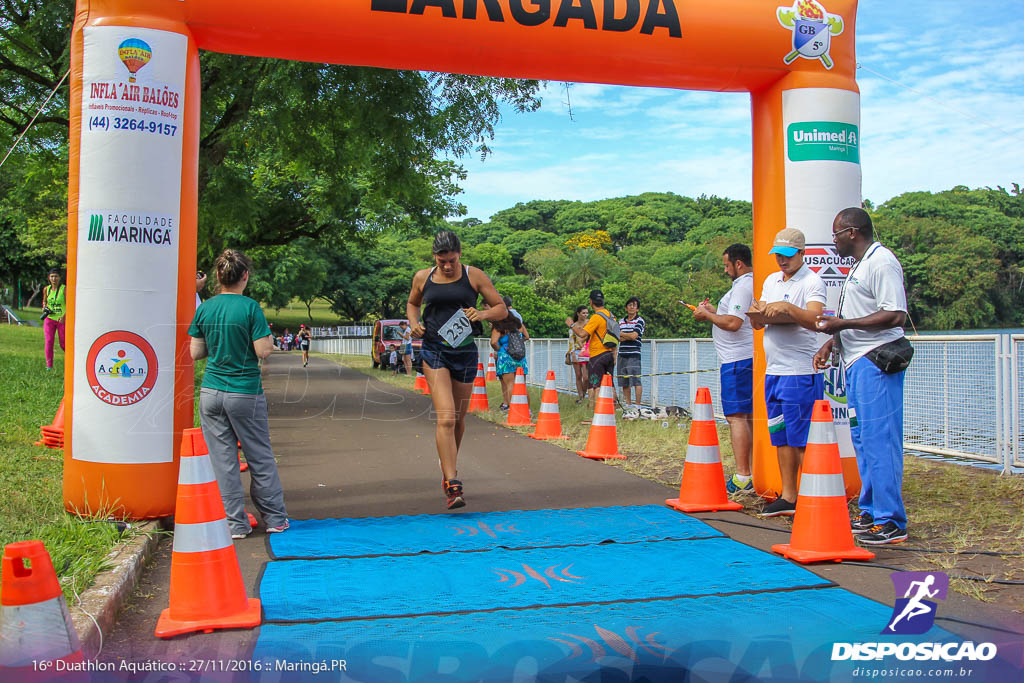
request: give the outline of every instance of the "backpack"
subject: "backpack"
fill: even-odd
[[[526,351],[525,340],[521,332],[509,332],[506,349],[509,356],[514,360],[519,361],[525,359]]]
[[[602,342],[606,348],[613,349],[617,347],[620,339],[621,333],[620,325],[616,319],[604,314],[599,311],[595,311],[606,323],[606,331]]]

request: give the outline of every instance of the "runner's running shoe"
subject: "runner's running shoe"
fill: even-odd
[[[890,521],[883,525],[875,525],[868,531],[858,536],[857,539],[861,544],[876,545],[891,544],[900,543],[906,540],[908,536],[906,529],[901,529],[894,522]]]
[[[737,479],[735,474],[726,481],[726,489],[729,494],[732,494],[743,491],[752,491],[753,489],[752,479],[748,479],[743,485]]]
[[[851,522],[851,530],[854,535],[864,534],[870,531],[874,525],[874,520],[872,514],[865,512],[863,512]]]
[[[443,480],[443,486],[447,499],[447,509],[453,509],[463,507],[465,504],[462,481],[454,479],[449,480]]]
[[[780,496],[779,498],[764,507],[758,515],[761,517],[791,516],[795,515],[796,503],[787,501]]]

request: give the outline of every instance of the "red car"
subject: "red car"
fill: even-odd
[[[390,364],[389,359],[392,346],[397,345],[401,357],[402,333],[400,323],[408,321],[404,319],[386,319],[375,322],[373,327],[371,349],[371,354],[374,368],[387,368]],[[422,339],[412,339],[414,364],[419,360],[419,350],[422,344]]]

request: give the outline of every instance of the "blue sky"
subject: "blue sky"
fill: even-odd
[[[857,21],[858,80],[862,95],[861,148],[864,196],[877,204],[908,190],[940,191],[959,184],[975,187],[1024,183],[1024,13],[1023,0],[949,2],[861,0]],[[499,210],[533,199],[592,200],[658,190],[690,196],[708,194],[749,200],[751,196],[750,105],[747,93],[714,93],[576,83],[569,85],[570,118],[564,83],[549,82],[539,111],[529,114],[504,113],[491,146],[494,153],[482,162],[472,154],[461,160],[468,172],[459,200],[472,216],[485,220]]]

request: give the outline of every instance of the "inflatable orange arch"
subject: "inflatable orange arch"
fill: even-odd
[[[111,510],[125,517],[148,518],[173,514],[181,433],[193,423],[192,367],[186,333],[195,305],[200,50],[297,60],[510,77],[751,93],[753,137],[753,205],[756,290],[776,265],[768,253],[775,231],[785,226],[801,228],[835,299],[841,281],[825,272],[836,264],[830,225],[837,211],[861,203],[859,91],[855,80],[855,0],[444,0],[157,0],[78,0],[72,40],[68,264],[68,348],[65,379],[66,409],[64,492],[66,508],[83,514]],[[778,470],[764,425],[765,409],[759,380],[756,389],[755,488],[764,494],[781,489]],[[827,381],[839,423],[846,417],[841,376]],[[755,342],[755,376],[763,378],[765,358]]]

